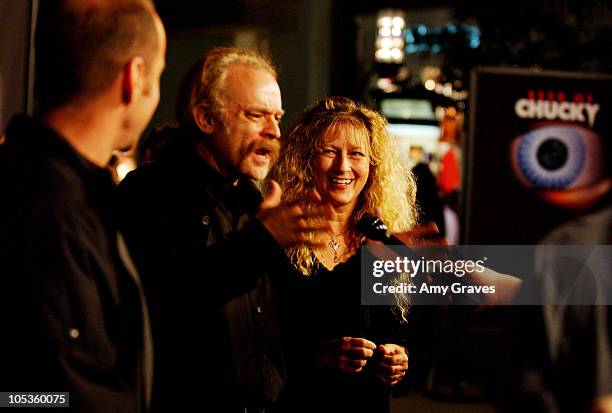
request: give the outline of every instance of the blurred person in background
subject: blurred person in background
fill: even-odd
[[[416,200],[419,211],[419,220],[421,224],[426,224],[434,221],[441,236],[445,235],[444,205],[438,194],[438,188],[436,178],[429,167],[424,150],[421,146],[411,146],[409,158],[414,165],[411,170],[415,179],[416,187]]]

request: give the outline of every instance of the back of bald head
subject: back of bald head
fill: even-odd
[[[35,94],[39,111],[50,110],[68,104],[78,104],[107,90],[125,65],[134,57],[142,56],[148,69],[158,50],[161,46],[156,27],[156,13],[151,0],[44,0],[40,5],[35,44],[36,66]]]

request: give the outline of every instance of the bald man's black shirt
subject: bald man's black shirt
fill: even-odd
[[[2,339],[0,343],[0,391],[69,391],[71,408],[80,412],[144,412],[143,331],[142,304],[137,282],[126,269],[119,255],[116,228],[112,206],[115,188],[108,172],[83,158],[57,133],[31,118],[20,116],[12,120],[7,130],[5,144],[0,146],[0,291]]]

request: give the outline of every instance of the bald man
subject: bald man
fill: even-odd
[[[69,392],[68,404],[77,412],[146,412],[151,395],[152,367],[150,334],[145,304],[139,281],[122,238],[116,229],[112,203],[114,188],[106,167],[114,150],[133,147],[159,103],[159,80],[165,64],[165,35],[163,26],[150,0],[49,0],[41,3],[36,38],[36,77],[37,113],[34,118],[21,115],[12,119],[6,131],[6,141],[0,148],[0,288],[0,319],[3,330],[0,346],[0,392]],[[42,399],[15,397],[0,402],[28,401],[35,407]]]

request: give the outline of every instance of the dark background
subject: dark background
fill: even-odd
[[[212,46],[222,44],[255,48],[270,54],[281,71],[280,81],[289,120],[305,106],[326,95],[342,95],[365,99],[367,74],[378,70],[373,61],[373,46],[376,12],[382,8],[392,7],[405,10],[407,26],[421,24],[433,25],[468,22],[481,30],[481,45],[476,49],[470,49],[460,35],[441,38],[442,52],[436,53],[426,52],[408,55],[405,64],[416,78],[419,68],[432,63],[441,66],[444,81],[460,79],[466,91],[469,86],[469,70],[476,65],[495,65],[595,72],[612,72],[612,2],[604,0],[519,0],[510,2],[422,0],[399,1],[395,0],[283,0],[154,0],[168,31],[168,66],[163,78],[161,104],[153,124],[173,120],[173,107],[178,83],[190,64]],[[3,91],[1,105],[3,128],[10,114],[27,107],[22,94],[27,96],[27,71],[30,5],[40,0],[0,0],[2,24],[0,72],[4,85],[16,85],[15,90]]]
[[[400,69],[374,63],[374,43],[376,32],[376,15],[379,9],[392,7],[404,10],[407,27],[414,27],[421,24],[433,27],[468,24],[480,30],[480,46],[472,48],[462,31],[426,36],[420,41],[440,44],[439,52],[428,50],[407,55],[403,65],[408,75],[401,87],[408,93],[423,91],[420,72],[426,66],[440,67],[440,83],[450,82],[459,91],[470,91],[470,70],[478,65],[576,71],[582,73],[612,73],[612,2],[592,0],[517,0],[513,1],[373,0],[155,0],[168,34],[167,68],[162,78],[160,105],[152,122],[152,127],[174,121],[174,103],[180,81],[191,64],[210,48],[217,45],[232,45],[259,50],[270,54],[280,71],[279,81],[287,114],[282,126],[285,130],[295,115],[306,106],[327,95],[342,95],[364,100],[372,100],[373,79],[395,72]],[[430,393],[449,400],[483,400],[491,377],[499,369],[496,362],[510,353],[501,320],[509,314],[446,312],[436,309],[435,323],[426,322],[432,331],[435,348],[431,370],[424,373],[423,378]],[[30,61],[31,15],[39,0],[0,0],[0,131],[13,113],[32,110]],[[504,192],[491,172],[508,159],[499,159],[495,147],[506,144],[492,138],[485,162],[476,169],[482,186],[490,189],[491,209],[501,202],[511,209],[511,203],[498,195]],[[415,392],[406,407],[396,404],[396,411],[491,411],[487,406],[467,404],[437,405]],[[452,103],[469,118],[469,100],[464,98]],[[513,229],[521,231],[521,218],[496,211],[497,216],[516,222]],[[471,125],[466,121],[462,135],[468,137]],[[500,229],[499,237],[504,240],[504,230]],[[512,125],[499,125],[510,130]]]

